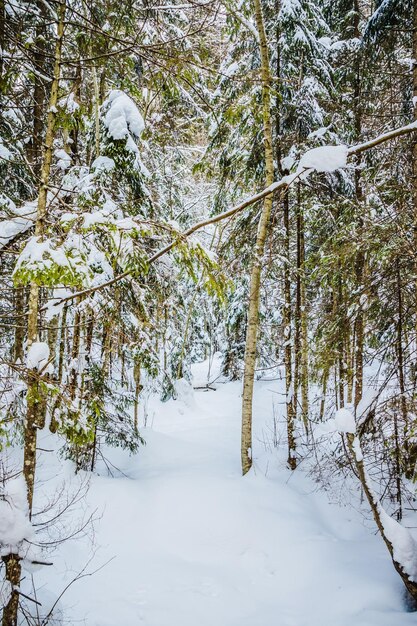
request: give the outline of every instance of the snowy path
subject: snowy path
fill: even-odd
[[[76,583],[66,595],[63,603],[74,624],[85,623],[89,626],[302,626],[398,626],[417,623],[415,614],[405,613],[402,604],[402,586],[393,571],[381,540],[364,527],[362,517],[350,509],[328,505],[325,495],[313,491],[314,486],[300,471],[291,476],[275,452],[268,455],[258,440],[255,450],[257,458],[255,471],[243,479],[239,474],[239,384],[220,385],[216,392],[196,393],[194,403],[188,406],[181,402],[153,405],[153,426],[144,433],[148,445],[134,458],[118,452],[112,459],[129,478],[94,477],[88,497],[89,507],[105,511],[96,528],[96,540],[99,546],[92,568],[115,556],[107,566],[93,576]],[[57,567],[63,569],[65,563],[75,569],[82,566],[88,557],[88,543],[79,541],[63,545]],[[269,383],[257,386],[256,402],[258,418],[270,419],[272,398]],[[62,577],[54,575],[48,582],[57,591],[63,586]]]

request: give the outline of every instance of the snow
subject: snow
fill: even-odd
[[[9,219],[0,220],[0,249],[7,245],[12,240],[17,236],[27,231],[34,225],[34,221],[36,218],[36,213],[37,201],[29,202],[18,208],[14,207],[12,213],[15,215]]]
[[[65,288],[55,288],[53,291],[53,297],[50,298],[43,309],[44,311],[45,321],[49,322],[55,317],[61,313],[66,303],[60,303],[61,300],[69,296],[73,293],[71,291]]]
[[[347,167],[348,147],[344,145],[336,145],[334,146],[320,146],[307,151],[301,158],[299,163],[298,170],[300,172],[307,169],[313,169],[318,172],[332,172],[340,168]]]
[[[379,513],[386,537],[392,545],[394,558],[402,567],[404,571],[409,577],[411,581],[417,582],[417,544],[409,530],[388,515],[379,503],[378,508]]]
[[[104,119],[104,123],[110,136],[116,140],[129,139],[131,132],[136,138],[140,137],[145,127],[143,119],[137,107],[131,98],[121,90],[112,90],[103,105],[103,108],[106,112]]]
[[[76,100],[73,92],[72,92],[66,97],[62,98],[59,102],[59,106],[64,109],[70,114],[72,114],[79,110],[80,106]]]
[[[93,161],[92,166],[91,166],[93,170],[106,171],[110,171],[115,168],[115,164],[114,160],[108,157],[104,156],[99,156]]]
[[[25,482],[22,476],[8,479],[0,488],[0,555],[3,556],[13,553],[22,555],[26,554],[22,551],[22,541],[33,539],[33,528],[28,517],[28,511]]]
[[[294,164],[295,160],[291,155],[289,155],[281,159],[281,165],[282,169],[289,172]]]
[[[40,372],[47,364],[49,359],[50,353],[48,344],[44,342],[33,342],[30,346],[28,350],[26,362],[28,369],[36,369]]]
[[[336,428],[339,432],[355,434],[356,428],[355,419],[353,413],[349,409],[345,408],[340,408],[336,413],[335,418],[335,422]]]
[[[62,149],[57,149],[59,150],[55,150],[55,156],[58,160],[57,163],[57,167],[62,170],[64,171],[70,167],[71,163],[71,157],[66,151]]]
[[[11,159],[12,155],[10,151],[0,140],[0,159],[9,160]]]
[[[253,470],[242,479],[240,471],[240,429],[241,383],[219,383],[219,361],[193,366],[194,380],[199,383],[216,380],[216,391],[193,391],[186,382],[179,383],[185,393],[180,400],[161,403],[156,397],[142,398],[142,420],[146,414],[148,427],[140,429],[148,444],[133,457],[119,450],[104,450],[115,477],[108,476],[104,463],[92,477],[83,515],[96,514],[95,528],[76,540],[59,545],[51,568],[43,568],[35,575],[38,586],[56,597],[96,552],[87,572],[103,568],[71,586],[61,600],[67,623],[85,623],[91,626],[197,626],[264,626],[277,623],[281,626],[411,626],[416,616],[404,611],[402,585],[380,537],[374,535],[374,525],[365,527],[362,515],[354,507],[330,505],[326,496],[301,468],[292,473],[286,467],[285,426],[282,422],[281,447],[274,449],[267,437],[272,421],[272,406],[285,383],[256,382],[254,408]],[[72,469],[51,450],[58,445],[49,434],[40,433],[38,507],[42,502],[42,489],[49,494]],[[23,591],[30,591],[30,581],[23,581]]]
[[[234,76],[238,71],[239,69],[239,64],[236,62],[232,62],[232,63],[223,69],[222,68],[222,72],[225,76],[230,77]]]

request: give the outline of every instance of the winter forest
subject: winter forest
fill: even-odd
[[[352,626],[408,626],[417,622],[417,0],[15,0],[0,0],[0,614],[3,626]]]

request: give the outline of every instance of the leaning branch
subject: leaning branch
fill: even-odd
[[[274,193],[280,189],[285,191],[289,188],[291,184],[299,178],[299,174],[293,174],[284,177],[280,180],[275,182],[271,185],[232,208],[211,218],[198,222],[180,234],[178,238],[173,241],[148,258],[147,263],[150,265],[177,246],[180,242],[206,226],[219,222],[234,216],[255,203],[269,195]],[[348,150],[348,156],[360,154],[374,147],[391,140],[417,131],[417,121],[407,125],[382,134],[366,142],[352,146]],[[90,295],[101,289],[110,286],[131,275],[132,271],[128,270],[94,287],[79,291],[64,298],[57,300],[53,306],[59,306],[78,297]],[[313,167],[304,171],[303,175],[307,175],[313,171]]]

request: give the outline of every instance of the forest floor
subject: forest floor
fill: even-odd
[[[87,497],[70,516],[75,529],[78,515],[86,520],[92,512],[97,519],[93,530],[87,525],[85,535],[59,545],[52,566],[37,573],[38,598],[46,604],[67,585],[95,553],[85,572],[99,571],[75,582],[59,601],[64,611],[63,624],[85,624],[92,626],[293,626],[403,626],[416,623],[416,615],[406,611],[402,584],[392,567],[382,539],[375,535],[373,524],[360,510],[358,489],[356,508],[351,497],[342,506],[328,501],[330,495],[320,490],[303,466],[292,474],[285,466],[284,433],[278,434],[283,445],[272,446],[273,406],[279,402],[277,382],[260,382],[256,384],[255,407],[254,468],[244,479],[240,473],[240,383],[217,384],[217,391],[182,392],[180,399],[162,404],[154,398],[148,404],[148,426],[142,431],[147,443],[134,457],[123,451],[108,451],[113,477],[100,465],[100,474],[91,478]],[[38,468],[42,483],[49,490],[65,476],[75,490],[82,477],[70,480],[71,463],[59,461],[55,454],[44,452]],[[195,380],[204,379],[204,365],[195,368]]]

